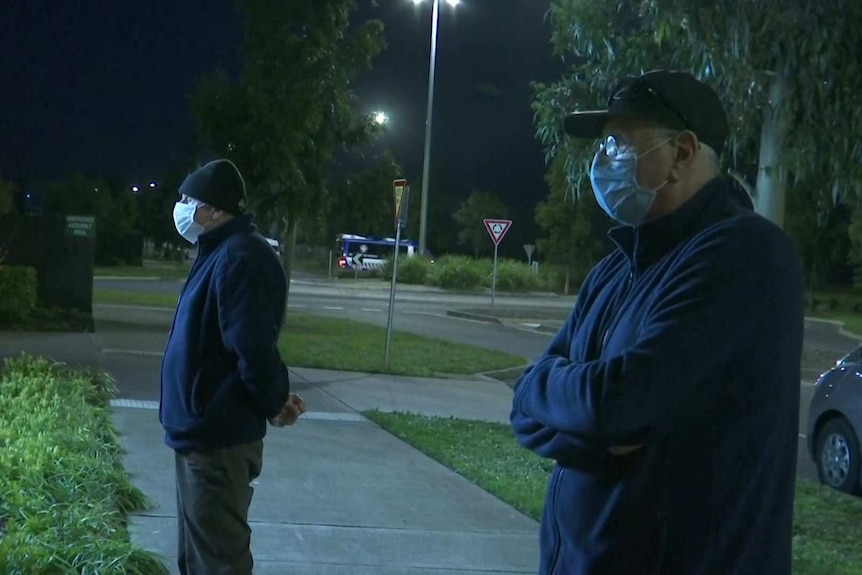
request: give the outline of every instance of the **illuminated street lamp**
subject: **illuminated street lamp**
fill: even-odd
[[[420,221],[419,242],[419,254],[427,253],[427,227],[428,207],[431,139],[433,101],[436,65],[436,59],[440,0],[432,0],[432,24],[430,42],[431,44],[426,119],[422,182],[421,187]],[[445,0],[448,5],[454,7],[459,4],[461,0]],[[414,4],[419,5],[423,0],[413,0]]]
[[[375,124],[382,126],[388,124],[389,119],[386,113],[381,111],[372,113],[372,119]]]

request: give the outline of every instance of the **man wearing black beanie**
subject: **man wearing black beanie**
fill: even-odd
[[[228,160],[214,160],[188,175],[179,190],[180,197],[173,210],[177,232],[190,243],[197,244],[198,252],[180,297],[162,361],[160,415],[167,445],[175,451],[178,528],[178,566],[182,575],[252,575],[248,512],[253,492],[251,484],[261,473],[263,444],[267,421],[276,426],[292,425],[306,409],[300,396],[290,393],[288,371],[276,348],[285,311],[287,282],[278,257],[254,225],[252,215],[245,212],[247,200],[245,184],[236,166]]]

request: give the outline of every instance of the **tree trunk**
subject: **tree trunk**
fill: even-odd
[[[285,314],[284,321],[287,322],[287,306],[289,302],[290,286],[291,273],[296,243],[297,233],[297,221],[295,217],[289,216],[286,219],[286,228],[284,238],[284,243],[282,251],[282,264],[287,281],[287,289],[285,305]]]
[[[564,283],[563,292],[564,295],[567,296],[569,295],[571,287],[571,267],[566,267]]]
[[[783,229],[785,210],[785,177],[780,165],[785,140],[787,125],[785,107],[785,101],[789,90],[787,79],[783,72],[783,66],[777,66],[777,72],[771,77],[769,89],[769,101],[765,107],[760,143],[758,176],[756,185],[755,204],[756,211]]]

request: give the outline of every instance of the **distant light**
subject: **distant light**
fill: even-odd
[[[388,123],[389,119],[385,112],[375,112],[373,115],[373,120],[376,124],[380,125],[384,125]]]
[[[131,189],[132,192],[137,193],[139,192],[139,190],[138,186],[132,186]]]
[[[460,2],[460,0],[446,0],[449,5],[455,7],[453,6],[457,6]]]
[[[31,199],[31,196],[28,192],[26,195],[26,199]]]
[[[156,188],[157,186],[158,185],[154,182],[150,182],[149,185],[150,188]]]

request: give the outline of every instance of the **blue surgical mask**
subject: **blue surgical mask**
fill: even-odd
[[[177,202],[174,207],[173,215],[175,226],[179,234],[187,241],[192,244],[196,244],[200,235],[204,232],[204,227],[194,220],[195,214],[199,204],[193,200],[189,200],[186,202]]]
[[[609,137],[609,142],[603,145],[596,154],[591,165],[590,178],[596,200],[607,215],[623,225],[636,226],[642,224],[656,196],[656,192],[667,184],[667,180],[655,189],[646,189],[637,182],[637,160],[668,142],[670,138],[663,141],[638,156],[632,148],[617,147],[615,140]]]

